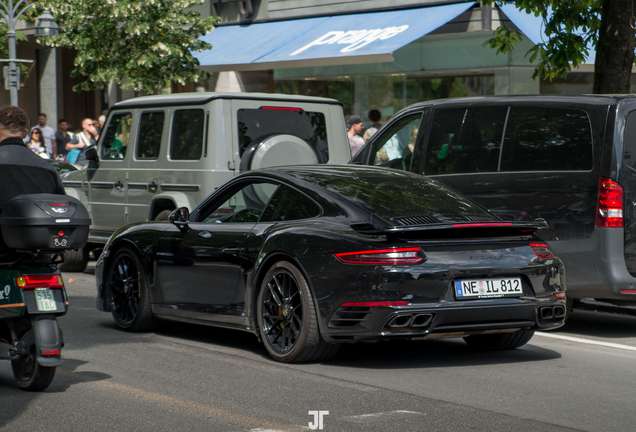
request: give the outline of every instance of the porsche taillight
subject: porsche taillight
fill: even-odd
[[[537,257],[544,259],[553,258],[554,254],[550,251],[548,245],[545,243],[530,243],[530,245],[534,252]]]
[[[614,181],[606,178],[600,177],[599,179],[597,212],[595,222],[595,227],[602,228],[623,227],[623,189],[621,185]]]
[[[335,256],[341,261],[346,263],[361,264],[403,265],[408,264],[416,264],[424,261],[424,254],[419,247],[410,247],[406,248],[400,248],[384,249],[360,251],[354,252],[336,253]]]

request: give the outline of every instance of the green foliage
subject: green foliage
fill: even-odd
[[[38,2],[39,12],[49,9],[63,31],[58,35],[39,40],[39,42],[52,47],[63,47],[77,49],[77,55],[72,77],[83,76],[87,79],[73,88],[77,91],[104,88],[112,80],[120,84],[123,89],[156,93],[170,87],[172,83],[185,84],[186,80],[196,81],[210,75],[195,67],[199,64],[191,52],[211,49],[211,45],[197,39],[212,30],[217,21],[213,16],[202,20],[199,13],[186,10],[204,0],[42,0]]]
[[[520,11],[533,14],[543,19],[543,30],[547,39],[530,49],[526,54],[531,62],[538,61],[533,77],[542,76],[551,80],[556,76],[565,77],[572,67],[576,67],[586,59],[589,54],[587,47],[590,41],[595,48],[598,38],[598,33],[600,22],[600,0],[516,0],[515,5]],[[506,27],[501,27],[495,32],[494,37],[485,42],[484,45],[496,49],[498,53],[510,53],[523,37],[520,32]],[[493,4],[500,5],[506,2],[499,0],[484,0],[484,4]],[[552,13],[548,15],[549,8]]]

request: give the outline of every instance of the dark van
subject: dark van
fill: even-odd
[[[462,98],[424,102],[407,107],[391,118],[355,157],[353,163],[388,166],[423,174],[452,187],[488,208],[503,219],[531,221],[543,217],[551,227],[541,234],[553,250],[564,262],[569,300],[592,298],[620,305],[636,305],[636,96],[520,96],[509,97]],[[443,223],[445,216],[439,214],[436,219]]]

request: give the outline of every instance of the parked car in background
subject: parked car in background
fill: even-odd
[[[424,102],[407,107],[391,118],[354,159],[353,163],[388,166],[422,174],[451,186],[507,220],[532,221],[540,217],[548,222],[550,228],[539,234],[565,265],[570,306],[579,299],[592,298],[620,305],[635,305],[636,299],[636,96],[519,96],[501,97],[462,98]]]
[[[323,361],[335,353],[340,343],[375,340],[463,337],[468,344],[481,349],[514,349],[526,343],[537,329],[556,329],[564,324],[566,295],[561,262],[534,233],[546,227],[545,222],[506,222],[441,183],[413,174],[384,168],[316,165],[272,168],[244,173],[218,189],[189,214],[186,207],[175,210],[169,221],[128,225],[112,235],[96,265],[97,309],[111,312],[117,326],[134,332],[152,328],[155,318],[184,321],[245,330],[260,337],[272,358],[285,362]]]
[[[185,93],[134,98],[114,105],[109,112],[106,123],[88,169],[70,173],[62,178],[67,194],[80,199],[90,211],[92,220],[88,244],[83,250],[66,254],[63,270],[80,271],[85,268],[90,248],[100,250],[113,232],[128,223],[166,219],[176,207],[192,208],[218,187],[239,173],[253,169],[277,165],[346,163],[351,157],[345,128],[342,104],[336,100],[313,97],[252,93]]]

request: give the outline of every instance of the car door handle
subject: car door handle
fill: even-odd
[[[212,237],[212,233],[211,233],[208,231],[200,231],[196,234],[199,236],[203,238],[208,239]]]
[[[240,254],[241,248],[225,248],[223,249],[222,250],[222,254],[233,256],[237,256]]]
[[[114,189],[118,190],[118,191],[122,190],[124,186],[122,182],[118,180],[113,185]]]
[[[158,188],[158,186],[156,182],[152,181],[148,184],[148,190],[151,192],[157,192]]]

